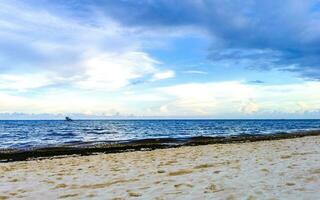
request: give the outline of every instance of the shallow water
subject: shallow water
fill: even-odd
[[[82,120],[70,122],[54,120],[30,120],[20,121],[0,121],[0,148],[20,148],[39,147],[72,143],[109,141],[132,140],[151,138],[184,138],[198,136],[221,136],[251,134],[268,134],[280,132],[291,132],[313,130],[320,129],[320,120]]]

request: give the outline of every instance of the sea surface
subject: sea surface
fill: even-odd
[[[288,132],[286,133],[301,131],[316,130],[320,130],[320,120],[82,120],[69,122],[56,120],[7,120],[0,121],[0,148],[3,149],[11,148],[20,149],[38,147],[56,146],[68,144],[73,144],[87,142],[101,142],[112,141],[135,140],[150,138],[186,138],[198,136],[220,136],[262,134],[269,134],[281,132]]]

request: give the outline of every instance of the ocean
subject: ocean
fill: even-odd
[[[114,141],[137,140],[155,138],[186,138],[200,136],[209,136],[213,137],[218,136],[256,135],[279,133],[287,133],[320,129],[320,120],[82,120],[69,122],[65,121],[53,120],[2,120],[0,123],[0,149],[18,149],[56,146],[81,143],[85,142],[90,143]]]

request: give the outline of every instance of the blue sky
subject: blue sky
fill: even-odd
[[[228,1],[212,0],[111,0],[107,1],[97,0],[58,1],[36,0],[25,1],[7,0],[0,1],[0,119],[31,118],[59,118],[65,115],[86,118],[138,117],[185,118],[320,118],[320,0],[248,1],[232,0]]]

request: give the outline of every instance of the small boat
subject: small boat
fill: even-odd
[[[65,121],[73,121],[71,118],[67,117],[65,117]]]

